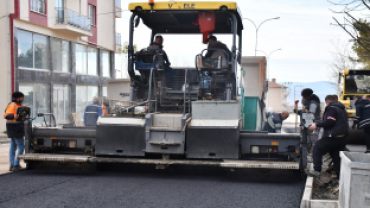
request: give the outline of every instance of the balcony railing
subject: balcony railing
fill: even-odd
[[[119,8],[121,8],[121,0],[115,0],[115,6]]]
[[[122,45],[121,44],[121,34],[120,33],[116,33],[116,44]]]
[[[59,24],[68,24],[75,27],[82,29],[82,30],[91,31],[91,19],[88,17],[80,14],[71,10],[61,7],[57,7],[56,10],[57,17],[56,19],[56,23]]]

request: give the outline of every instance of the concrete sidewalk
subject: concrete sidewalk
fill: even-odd
[[[10,143],[10,139],[6,136],[8,135],[4,133],[0,133],[0,144],[3,144]]]
[[[9,143],[7,144],[0,144],[0,175],[8,173],[10,173],[10,171],[8,171],[9,167],[9,156],[8,156],[10,145]],[[26,166],[25,164],[22,160],[20,164],[24,169]],[[1,140],[3,138],[0,138],[0,142]]]

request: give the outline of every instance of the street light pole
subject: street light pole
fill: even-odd
[[[282,50],[282,48],[281,48],[271,51],[267,56],[267,53],[263,51],[259,50],[255,50],[263,53],[264,53],[266,57],[266,60],[268,63],[269,58],[272,54],[273,53],[277,51]],[[267,73],[267,79],[269,82],[269,69],[268,71],[269,64],[267,63],[266,69]],[[269,94],[269,90],[267,93],[267,106],[269,109],[269,101],[270,97]]]
[[[251,19],[247,18],[242,18],[247,20],[249,21],[254,25],[255,29],[256,36],[255,47],[255,55],[256,57],[258,42],[258,33],[261,26],[263,24],[268,21],[272,20],[276,20],[280,19],[280,17],[277,17],[273,18],[267,19],[263,21],[257,26]]]

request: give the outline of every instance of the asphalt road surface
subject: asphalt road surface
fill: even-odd
[[[267,207],[280,208],[295,208],[299,206],[305,182],[301,180],[290,171],[274,172],[254,170],[240,171],[232,174],[223,170],[213,169],[178,168],[166,170],[155,170],[146,168],[141,169],[94,171],[60,170],[30,170],[17,172],[0,176],[0,207],[12,208],[33,207],[41,208],[46,207],[100,207],[104,208],[115,207],[145,208],[150,207],[195,207],[200,208],[207,207],[239,207],[262,208]]]

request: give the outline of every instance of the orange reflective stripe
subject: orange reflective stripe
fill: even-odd
[[[12,102],[7,106],[7,107],[5,112],[3,116],[5,119],[6,115],[11,114],[15,115],[16,114],[18,109],[18,108],[21,106],[16,103]],[[9,121],[16,121],[16,119],[12,119],[10,120],[6,120]],[[8,110],[9,106],[13,106],[13,108]]]

